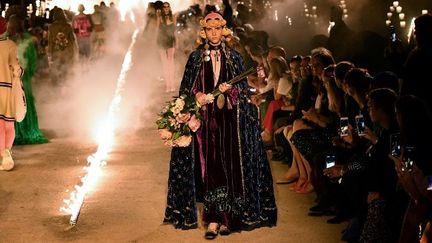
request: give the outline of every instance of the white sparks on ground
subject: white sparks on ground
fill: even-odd
[[[137,39],[139,32],[137,28],[132,35],[132,40],[124,59],[119,77],[118,78],[114,96],[109,107],[107,117],[100,128],[98,135],[98,147],[96,152],[87,158],[88,165],[84,167],[85,175],[82,177],[80,185],[75,185],[74,190],[70,195],[70,198],[64,200],[65,207],[60,208],[61,211],[71,215],[70,222],[71,225],[76,225],[80,211],[86,195],[96,184],[102,173],[102,168],[106,165],[106,161],[110,152],[111,152],[114,140],[114,132],[118,124],[118,120],[116,118],[122,99],[122,95],[126,81],[127,74],[132,65],[132,51]]]

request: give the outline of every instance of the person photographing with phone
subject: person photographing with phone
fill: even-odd
[[[432,200],[432,164],[430,156],[430,152],[432,148],[432,117],[424,102],[413,96],[402,96],[396,103],[397,120],[401,131],[398,145],[401,147],[401,154],[390,154],[389,156],[393,161],[400,183],[404,189],[410,196],[410,201],[406,213],[405,219],[402,226],[400,242],[414,242],[418,241],[420,235],[424,241],[431,240]],[[420,232],[420,227],[424,232]],[[423,225],[423,227],[418,226]]]
[[[373,129],[365,126],[363,132],[356,131],[353,126],[348,125],[348,133],[342,137],[344,141],[350,144],[355,144],[361,137],[368,141],[368,148],[366,151],[366,157],[367,161],[364,165],[364,175],[359,183],[364,183],[364,189],[367,197],[362,200],[367,201],[367,215],[361,235],[361,242],[374,242],[379,240],[392,242],[397,241],[403,216],[400,212],[403,212],[404,200],[400,198],[400,193],[397,189],[397,177],[393,162],[387,156],[390,149],[390,135],[399,132],[394,109],[394,104],[397,97],[396,93],[389,89],[375,89],[369,93],[366,104],[371,120],[376,125]],[[351,162],[347,164],[336,166],[324,170],[324,174],[331,178],[336,178],[344,176],[348,173],[352,173],[354,167]],[[380,225],[379,229],[375,225]],[[359,116],[357,120],[361,120]]]

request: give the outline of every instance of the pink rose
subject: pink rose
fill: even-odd
[[[182,136],[180,137],[174,141],[174,144],[177,146],[181,147],[185,147],[189,146],[192,141],[192,136]]]
[[[160,137],[164,140],[168,140],[172,138],[172,133],[167,129],[160,129],[158,130]]]
[[[176,121],[179,123],[186,123],[191,117],[190,113],[181,113],[176,116]]]
[[[199,119],[198,120],[194,114],[190,119],[190,122],[189,120],[188,125],[192,132],[196,132],[200,127],[201,125],[201,121]]]
[[[172,147],[173,145],[173,141],[171,140],[166,140],[165,142],[164,140],[164,145]]]

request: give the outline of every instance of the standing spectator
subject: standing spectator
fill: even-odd
[[[233,28],[234,23],[233,14],[233,10],[230,4],[230,1],[228,0],[223,0],[224,9],[223,12],[223,16],[224,18],[227,22],[227,27],[231,29]]]
[[[330,21],[335,23],[331,29],[329,34],[328,45],[329,50],[332,52],[335,59],[337,61],[345,60],[348,55],[348,51],[351,48],[350,43],[350,39],[353,34],[352,30],[349,28],[343,20],[343,11],[341,7],[337,6],[331,6],[331,12]]]
[[[401,95],[413,95],[418,97],[424,101],[428,107],[428,109],[432,109],[432,77],[430,74],[430,69],[432,66],[432,15],[428,14],[418,17],[415,21],[415,38],[418,46],[410,53],[405,65],[406,71],[404,79],[401,88]]]
[[[15,118],[15,106],[12,97],[12,78],[19,78],[22,71],[19,65],[17,57],[17,45],[12,41],[7,39],[7,24],[4,18],[0,17],[0,150],[2,162],[0,165],[0,170],[10,170],[13,168],[14,164],[11,154],[11,150],[15,136],[14,124]]]
[[[164,2],[162,11],[157,9],[157,25],[158,33],[157,42],[159,47],[159,51],[162,64],[162,68],[164,73],[164,77],[166,84],[166,92],[171,92],[175,91],[174,74],[175,76],[175,65],[174,58],[176,42],[175,30],[176,26],[176,22],[175,18],[172,13],[172,11],[169,2]]]
[[[85,9],[84,5],[80,4],[78,7],[79,14],[73,18],[73,28],[77,38],[78,45],[80,57],[81,61],[90,59],[89,58],[91,53],[91,36],[92,26],[90,18],[85,14],[84,13]]]
[[[65,81],[73,63],[76,47],[75,42],[75,38],[72,27],[69,23],[68,25],[63,9],[57,8],[52,11],[53,20],[54,22],[49,26],[48,31],[48,54],[51,61],[51,69],[54,71],[51,73],[54,84],[60,84],[60,82]]]
[[[105,37],[105,21],[103,13],[100,11],[100,7],[98,5],[94,5],[94,12],[91,16],[91,18],[93,25],[93,31],[94,29],[92,41],[93,50],[92,52],[94,57],[100,57],[103,53],[104,49]]]

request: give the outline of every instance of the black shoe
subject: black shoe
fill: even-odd
[[[316,217],[327,216],[333,216],[336,214],[333,211],[329,210],[327,211],[310,211],[308,214],[308,216]]]
[[[309,209],[309,211],[314,212],[318,212],[323,211],[330,210],[330,207],[325,206],[321,204],[318,204],[314,206]]]
[[[219,230],[219,234],[222,236],[225,236],[230,234],[231,233],[227,226],[222,225]]]
[[[350,218],[340,215],[338,215],[333,218],[327,220],[327,223],[332,224],[339,224],[348,220]]]
[[[218,234],[218,232],[216,231],[211,230],[207,229],[207,231],[205,233],[204,238],[208,240],[212,240],[216,238]]]

